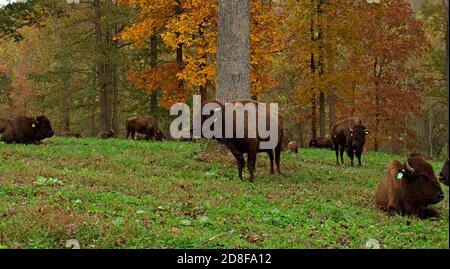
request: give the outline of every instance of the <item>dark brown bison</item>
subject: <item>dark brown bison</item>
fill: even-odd
[[[146,134],[146,141],[154,138],[158,141],[161,141],[167,138],[163,132],[159,129],[157,121],[153,117],[147,116],[132,116],[126,120],[127,140],[131,134],[132,139],[135,139],[135,134],[137,133]]]
[[[388,212],[391,217],[398,213],[401,214],[414,215],[420,218],[429,218],[442,216],[440,212],[430,206],[439,202],[444,198],[444,194],[431,166],[422,156],[416,154],[410,156],[404,164],[396,160],[391,161],[389,165],[388,170],[383,179],[379,185],[375,195],[375,200],[376,206]]]
[[[333,142],[330,138],[324,137],[318,137],[320,138],[312,139],[310,140],[309,145],[310,148],[326,148],[333,149]]]
[[[1,141],[8,143],[33,144],[40,144],[43,139],[52,137],[54,134],[51,125],[50,120],[45,116],[33,117],[35,118],[29,117],[21,116],[14,119],[7,127],[5,131],[2,136]]]
[[[295,141],[291,141],[289,142],[287,147],[290,152],[294,153],[298,153],[298,151],[297,142]]]
[[[364,149],[365,138],[369,133],[367,128],[359,118],[355,117],[353,117],[337,122],[332,128],[332,135],[331,133],[334,148],[336,155],[337,162],[339,165],[339,157],[338,153],[340,150],[340,156],[342,164],[344,163],[343,158],[343,154],[346,149],[347,154],[351,160],[351,164],[353,167],[354,154],[358,159],[359,166],[361,163],[361,155]]]
[[[108,130],[110,131],[102,131],[97,134],[97,138],[100,139],[108,139],[114,137],[114,131],[112,130]]]
[[[447,186],[449,186],[449,159],[447,159],[440,173],[439,178],[440,181]]]
[[[5,132],[6,129],[8,125],[10,125],[12,121],[13,120],[8,118],[2,117],[0,117],[0,134],[4,132]]]
[[[233,138],[225,138],[225,105],[216,100],[202,101],[202,107],[207,104],[214,103],[216,108],[215,110],[221,110],[222,131],[221,138],[214,138],[219,142],[227,147],[236,158],[239,178],[242,180],[242,172],[246,163],[243,154],[247,152],[247,166],[250,174],[249,178],[250,182],[254,182],[254,175],[257,152],[267,152],[270,160],[270,173],[274,174],[274,158],[276,164],[278,173],[280,174],[280,157],[282,148],[283,128],[283,123],[281,114],[277,114],[278,118],[278,140],[276,146],[270,149],[264,149],[260,148],[260,142],[267,141],[271,138],[274,139],[273,137],[261,138],[258,132],[258,122],[255,123],[256,133],[256,138],[249,138],[248,117],[248,113],[244,114],[243,138],[236,138],[237,134],[236,125],[236,112],[233,113],[233,126]],[[231,103],[235,104],[239,103],[244,105],[252,102],[257,108],[258,102],[251,100],[235,100],[230,102]],[[212,115],[207,116],[202,114],[202,123],[211,118]],[[269,113],[267,113],[266,120],[266,127],[268,127],[270,123]],[[258,111],[256,108],[256,117],[258,117]],[[267,108],[267,112],[269,112],[269,108]]]
[[[83,135],[81,133],[73,132],[63,132],[61,133],[57,136],[66,137],[72,137],[79,138]]]

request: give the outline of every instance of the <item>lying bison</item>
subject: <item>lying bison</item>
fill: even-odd
[[[51,125],[50,120],[45,116],[33,117],[35,118],[29,117],[21,116],[14,119],[7,127],[5,131],[2,136],[1,141],[8,143],[31,144],[40,144],[43,139],[52,137],[54,134]]]
[[[320,138],[312,139],[310,140],[309,145],[310,148],[324,148],[333,149],[333,142],[330,138],[324,137],[318,137]]]
[[[12,121],[13,120],[8,118],[2,117],[0,117],[0,134],[4,132],[5,132],[6,129],[8,125],[10,125]]]
[[[236,112],[233,113],[233,117],[232,128],[233,138],[225,138],[225,108],[224,104],[216,100],[202,102],[202,107],[208,104],[212,104],[217,108],[214,110],[221,112],[222,131],[221,138],[214,138],[220,143],[226,146],[231,152],[237,160],[238,176],[242,181],[242,172],[246,163],[243,154],[247,152],[247,166],[250,174],[249,178],[250,182],[254,182],[254,175],[257,152],[267,152],[270,160],[270,173],[274,174],[274,158],[276,164],[278,173],[280,174],[280,158],[282,147],[283,129],[282,114],[277,114],[278,118],[277,145],[270,149],[264,149],[260,148],[260,142],[267,141],[275,137],[261,138],[258,132],[258,121],[255,125],[256,131],[256,138],[249,138],[248,117],[248,113],[244,113],[243,138],[236,138],[237,135]],[[258,102],[251,100],[235,100],[230,102],[233,104],[241,104],[245,105],[250,103],[255,105],[257,108]],[[266,113],[266,127],[268,127],[270,123],[270,113]],[[211,116],[202,115],[202,123],[211,118]],[[258,116],[258,108],[256,110],[256,119]],[[266,112],[269,112],[268,107]],[[217,117],[214,121],[218,120]]]
[[[439,176],[439,180],[444,184],[447,186],[449,186],[449,160],[448,158],[445,162],[444,166],[441,171]]]
[[[112,130],[108,130],[110,131],[102,131],[97,134],[97,138],[100,139],[108,139],[114,137],[114,131]]]
[[[348,155],[351,160],[351,164],[353,167],[354,154],[358,159],[359,166],[361,163],[361,155],[364,149],[365,140],[365,136],[369,134],[369,131],[359,118],[355,117],[353,117],[337,122],[332,128],[332,139],[334,147],[336,154],[337,163],[339,164],[339,158],[338,153],[340,150],[340,156],[342,164],[344,163],[343,158],[343,154],[346,149]]]
[[[132,116],[126,120],[127,140],[131,134],[132,139],[136,139],[134,134],[138,133],[145,134],[145,139],[148,140],[155,138],[157,141],[161,141],[167,139],[163,132],[159,129],[157,121],[153,117],[147,116]]]
[[[295,141],[290,141],[287,146],[288,150],[293,153],[298,153],[298,149],[297,142]]]
[[[404,164],[396,160],[391,161],[389,165],[388,170],[378,187],[375,197],[376,206],[388,212],[391,217],[398,213],[401,214],[414,215],[422,219],[427,218],[438,217],[442,214],[437,210],[431,207],[431,204],[435,204],[439,202],[444,198],[444,194],[431,166],[422,156],[416,154],[410,156]]]

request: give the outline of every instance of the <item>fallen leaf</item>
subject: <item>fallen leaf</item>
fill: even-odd
[[[178,234],[182,231],[177,227],[173,227],[171,231],[173,232],[171,233]]]
[[[257,235],[248,235],[246,238],[246,240],[252,243],[258,243],[259,241],[259,236]]]
[[[116,244],[120,244],[118,245],[123,244],[125,243],[125,239],[123,237],[119,237],[116,242],[118,243]]]

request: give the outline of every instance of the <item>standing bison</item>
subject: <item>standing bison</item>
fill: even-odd
[[[224,104],[216,100],[212,101],[205,101],[202,103],[202,107],[207,104],[214,103],[217,108],[215,109],[220,111],[222,126],[222,131],[221,138],[214,138],[220,143],[226,146],[236,158],[237,162],[238,176],[242,181],[242,172],[246,163],[243,154],[247,152],[247,166],[250,174],[249,178],[250,182],[254,182],[254,175],[257,152],[267,152],[270,160],[270,174],[274,174],[274,158],[277,168],[278,174],[280,174],[280,158],[282,147],[283,129],[282,114],[277,113],[278,118],[277,143],[275,147],[270,149],[264,149],[260,148],[260,141],[267,141],[274,138],[273,137],[261,138],[258,132],[258,121],[255,125],[256,131],[256,138],[249,138],[248,117],[248,113],[244,113],[244,117],[243,138],[236,138],[237,131],[236,112],[233,113],[233,119],[232,126],[233,138],[225,138],[225,108]],[[236,100],[229,102],[233,104],[240,104],[245,105],[250,103],[256,105],[256,118],[258,118],[258,102],[244,99],[246,100]],[[266,113],[266,127],[268,127],[270,123],[270,113]],[[211,118],[211,116],[202,115],[202,123]],[[268,107],[266,112],[270,112]]]
[[[401,214],[414,215],[422,219],[442,216],[440,212],[432,207],[431,204],[435,204],[441,201],[444,197],[441,187],[430,164],[426,162],[422,156],[415,154],[409,157],[404,164],[396,160],[391,161],[389,165],[388,170],[378,187],[375,197],[376,206],[388,212],[391,217],[398,213]]]
[[[445,162],[444,166],[441,171],[439,176],[439,180],[444,184],[447,186],[449,186],[449,160],[448,158]]]
[[[309,145],[310,148],[326,148],[333,149],[333,142],[330,138],[324,137],[318,137],[320,138],[312,139],[310,140]]]
[[[6,131],[7,126],[11,124],[12,120],[12,119],[7,118],[3,117],[0,117],[0,134]]]
[[[337,162],[339,165],[339,157],[338,153],[340,150],[340,156],[342,164],[344,164],[343,158],[343,154],[346,149],[348,155],[351,160],[351,164],[353,167],[354,154],[358,159],[359,166],[361,164],[361,155],[364,149],[365,140],[365,136],[369,134],[369,131],[359,118],[355,117],[353,117],[337,122],[332,128],[332,139],[336,156]]]
[[[51,125],[50,120],[45,116],[41,116],[33,118],[29,117],[21,116],[14,119],[7,127],[5,131],[2,136],[1,141],[8,143],[31,144],[40,144],[43,139],[52,137],[54,134]]]
[[[127,140],[131,134],[132,139],[135,139],[135,134],[138,133],[145,134],[145,139],[148,140],[154,138],[158,141],[163,141],[161,140],[167,139],[163,132],[159,129],[157,121],[153,117],[147,116],[132,116],[126,120]]]

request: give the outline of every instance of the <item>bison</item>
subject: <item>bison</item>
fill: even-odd
[[[361,155],[364,149],[365,138],[369,133],[368,129],[358,117],[353,117],[337,122],[332,128],[332,139],[334,148],[336,155],[337,162],[339,165],[339,157],[338,153],[340,150],[340,156],[342,164],[344,164],[343,158],[343,154],[345,150],[347,150],[347,154],[351,160],[351,164],[353,167],[354,154],[357,157],[359,165],[361,165]]]
[[[202,102],[202,107],[207,104],[211,103],[215,103],[216,109],[214,110],[221,110],[222,134],[221,133],[222,138],[214,138],[220,143],[226,146],[231,152],[236,159],[239,178],[242,180],[242,172],[246,163],[243,154],[247,152],[247,165],[249,172],[249,178],[250,182],[254,182],[254,175],[257,152],[267,152],[270,160],[270,174],[274,174],[274,158],[277,168],[278,175],[280,172],[280,157],[282,148],[283,128],[282,115],[277,113],[278,119],[278,141],[275,147],[271,149],[260,149],[260,141],[268,141],[269,138],[262,139],[257,131],[258,129],[258,123],[256,123],[256,138],[249,138],[248,131],[248,113],[244,113],[244,130],[243,128],[244,138],[236,138],[237,131],[236,128],[236,112],[233,113],[233,138],[225,138],[225,108],[224,104],[216,100],[207,100]],[[243,99],[245,100],[236,100],[229,102],[235,105],[239,103],[245,105],[251,103],[253,103],[257,108],[258,102],[251,100]],[[267,113],[266,120],[266,126],[269,126],[270,117],[269,117],[270,113]],[[202,123],[211,117],[211,116],[202,115]],[[258,115],[258,109],[256,109],[256,115]],[[268,108],[266,112],[270,112]]]
[[[289,142],[287,147],[290,152],[294,153],[298,153],[298,151],[297,142],[295,141],[291,141]]]
[[[310,148],[326,148],[333,149],[333,142],[330,138],[324,137],[318,137],[320,138],[312,139],[310,140],[309,145]]]
[[[82,134],[81,133],[73,132],[63,132],[59,134],[59,136],[64,137],[73,137],[78,138],[82,137]]]
[[[148,140],[154,138],[158,141],[161,141],[167,138],[163,132],[159,129],[157,121],[153,117],[147,116],[132,116],[126,120],[127,140],[131,134],[132,139],[135,139],[135,133],[141,133],[146,135],[145,139]]]
[[[52,137],[54,133],[52,129],[50,120],[46,116],[42,115],[34,118],[30,117],[21,116],[14,119],[7,127],[5,131],[2,136],[1,140],[7,143],[30,144],[40,144],[41,140]]]
[[[449,160],[447,157],[447,161],[446,159],[444,166],[441,171],[439,176],[439,180],[444,184],[447,186],[449,186]]]
[[[4,132],[5,132],[6,129],[8,125],[10,125],[12,121],[13,120],[8,118],[2,117],[0,117],[0,134]]]
[[[97,134],[97,138],[100,139],[108,139],[113,137],[114,135],[114,131],[112,130],[108,130],[110,131],[102,131]]]
[[[375,205],[379,208],[388,212],[389,216],[394,216],[396,213],[416,216],[422,219],[442,216],[440,212],[430,205],[440,202],[444,197],[440,184],[435,175],[432,167],[421,155],[413,154],[408,158],[404,164],[396,160],[390,162],[387,172],[378,187],[375,196]]]

